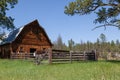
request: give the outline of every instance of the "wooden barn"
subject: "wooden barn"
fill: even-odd
[[[16,54],[20,53],[23,54],[23,53],[32,54],[36,51],[40,51],[44,49],[52,48],[52,44],[48,36],[43,27],[40,26],[37,20],[34,21],[28,24],[13,31],[9,33],[9,34],[3,41],[0,45],[0,57],[3,58],[10,58],[11,54],[15,53]]]

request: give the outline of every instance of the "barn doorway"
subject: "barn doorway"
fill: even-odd
[[[37,50],[34,48],[30,48],[30,53],[31,57],[35,54],[33,53]]]

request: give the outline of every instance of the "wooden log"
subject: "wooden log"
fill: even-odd
[[[84,60],[86,60],[86,52],[84,51],[83,55],[84,53]]]
[[[72,51],[70,51],[70,63],[72,63]]]
[[[49,48],[48,52],[49,64],[52,64],[52,50],[53,49]]]

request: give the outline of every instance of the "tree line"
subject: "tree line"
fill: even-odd
[[[120,53],[120,41],[118,39],[114,41],[115,40],[109,41],[107,41],[107,39],[105,35],[106,34],[101,33],[99,37],[100,38],[97,38],[95,42],[93,42],[89,41],[89,40],[85,42],[81,40],[80,43],[74,43],[76,42],[72,39],[68,40],[68,44],[66,45],[64,42],[63,44],[62,37],[59,35],[57,39],[57,40],[53,42],[53,49],[65,50],[80,51],[91,51],[93,50],[97,51],[97,52],[100,58],[101,57],[106,57],[106,55],[110,52],[112,52],[114,55],[117,51],[117,53]]]

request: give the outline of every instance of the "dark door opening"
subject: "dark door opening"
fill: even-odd
[[[30,54],[32,58],[33,56],[33,55],[36,50],[35,48],[30,48]]]
[[[34,53],[36,50],[35,48],[30,48],[30,53]]]

